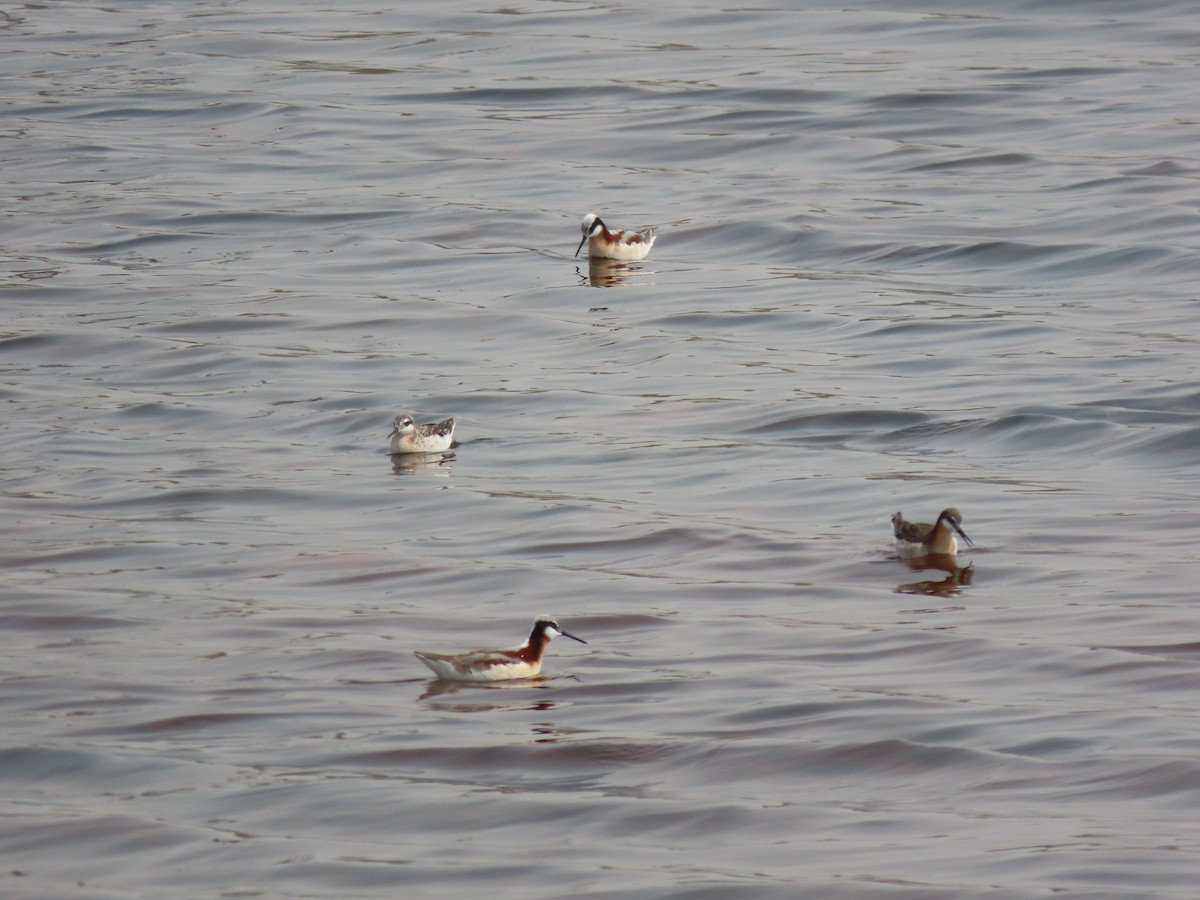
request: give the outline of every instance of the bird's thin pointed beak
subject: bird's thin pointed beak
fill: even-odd
[[[585,233],[574,255],[577,257],[584,244],[588,239],[588,235]]]
[[[973,542],[961,527],[955,526],[955,529],[959,535],[965,542],[969,546],[973,546]]]
[[[560,627],[559,632],[562,636],[567,637],[586,645],[588,642],[564,631]]]

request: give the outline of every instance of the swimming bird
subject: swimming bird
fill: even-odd
[[[583,219],[581,225],[582,238],[576,252],[576,257],[587,241],[590,257],[624,260],[641,260],[647,256],[656,238],[655,229],[649,228],[639,231],[624,229],[612,231],[593,213],[588,213]]]
[[[416,656],[440,678],[452,681],[485,682],[536,677],[541,673],[543,653],[553,636],[561,635],[585,644],[584,640],[565,632],[551,616],[539,616],[535,621],[528,640],[520,646],[512,649],[471,651],[459,654],[441,654],[414,650]]]
[[[968,546],[973,546],[973,542],[962,529],[961,524],[963,520],[961,513],[954,507],[942,510],[934,524],[905,522],[901,512],[895,513],[892,518],[894,533],[898,553],[904,558],[917,558],[933,554],[953,556],[957,553],[958,545],[954,532],[962,537]]]
[[[446,451],[455,446],[453,435],[455,423],[453,417],[435,424],[416,424],[411,414],[403,413],[396,416],[394,429],[391,433],[390,452],[394,454],[440,452]]]

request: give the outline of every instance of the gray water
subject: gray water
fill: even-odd
[[[1200,860],[1200,560],[1200,306],[1200,46],[1193,4],[1160,2],[853,3],[838,8],[681,3],[232,3],[10,4],[0,9],[4,252],[1,332],[0,893],[6,897],[541,897],[752,898],[1195,897]],[[554,642],[542,681],[478,687],[433,682],[410,651],[517,645],[543,611],[590,643]],[[953,504],[974,542],[947,571],[899,561],[891,546],[890,514],[928,521]],[[615,226],[656,226],[661,237],[645,262],[613,266],[572,258],[588,210]],[[425,421],[456,416],[460,446],[448,459],[392,460],[386,449],[393,416],[406,408]]]

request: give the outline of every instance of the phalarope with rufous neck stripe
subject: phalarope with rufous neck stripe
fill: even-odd
[[[577,257],[585,242],[588,244],[589,256],[593,258],[606,258],[622,260],[641,260],[647,256],[656,238],[655,232],[651,227],[638,232],[628,228],[611,232],[595,213],[588,213],[583,219],[581,225],[582,238],[575,254]]]
[[[451,449],[454,445],[453,435],[455,424],[454,418],[450,418],[438,423],[417,425],[413,417],[405,412],[396,416],[394,429],[390,435],[390,453],[395,454],[441,452]]]
[[[904,558],[916,558],[929,555],[956,555],[958,547],[955,532],[962,537],[968,546],[973,546],[973,542],[962,529],[961,524],[963,520],[961,513],[955,508],[947,508],[941,512],[934,524],[905,522],[901,512],[894,513],[892,520],[897,551]]]
[[[565,632],[552,617],[540,616],[535,621],[528,640],[520,646],[512,649],[471,651],[460,654],[440,654],[414,650],[416,656],[440,678],[451,681],[484,682],[531,678],[540,675],[544,652],[552,637],[561,635],[585,644],[584,640]]]

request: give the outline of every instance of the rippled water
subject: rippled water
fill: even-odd
[[[0,347],[2,486],[0,893],[7,897],[410,897],[470,894],[529,897],[1193,897],[1200,859],[1197,593],[1200,483],[1200,174],[1194,7],[1180,2],[854,3],[841,8],[519,1],[508,6],[354,1],[328,5],[246,2],[8,5],[2,16],[3,289]],[[410,650],[515,645],[543,610],[590,643],[555,642],[542,682],[457,688],[431,681]],[[890,514],[926,520],[955,504],[976,544],[954,571],[908,566],[890,548]],[[592,264],[571,257],[587,210],[616,225],[657,226],[660,240],[644,263]],[[390,459],[386,435],[401,408],[427,421],[455,415],[462,446],[435,465]]]

